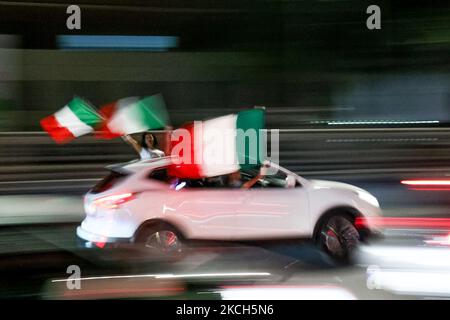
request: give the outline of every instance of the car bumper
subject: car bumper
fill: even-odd
[[[89,247],[93,245],[91,244],[97,244],[118,243],[128,243],[132,241],[132,238],[123,238],[111,237],[107,237],[93,233],[84,229],[80,226],[78,226],[76,231],[77,237],[81,240],[83,240],[79,243],[83,244],[84,241],[84,247]]]

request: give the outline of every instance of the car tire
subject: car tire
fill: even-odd
[[[136,238],[136,243],[140,246],[154,253],[172,257],[180,257],[184,251],[184,244],[183,238],[179,232],[175,228],[168,224],[164,223],[158,223],[146,226],[141,230]]]
[[[349,263],[355,250],[361,242],[361,236],[354,223],[355,219],[349,214],[341,213],[343,214],[334,214],[327,217],[322,221],[318,227],[314,240],[317,245],[336,262],[345,264]]]

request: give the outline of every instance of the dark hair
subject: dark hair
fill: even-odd
[[[158,141],[155,135],[149,132],[144,132],[143,134],[142,132],[142,137],[141,146],[146,149],[150,148],[149,147],[146,142],[146,137],[147,135],[151,135],[153,138],[153,147],[155,147],[155,149],[158,145]]]

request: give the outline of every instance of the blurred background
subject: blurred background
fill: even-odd
[[[76,94],[99,106],[129,96],[145,96],[161,93],[164,97],[173,125],[224,114],[255,106],[266,106],[268,129],[280,129],[280,164],[305,177],[345,181],[364,188],[377,196],[386,216],[450,218],[450,189],[423,188],[414,191],[399,182],[404,179],[450,179],[450,9],[448,1],[367,1],[342,0],[168,1],[111,0],[70,2],[63,0],[52,0],[44,3],[29,1],[0,1],[0,223],[2,227],[0,251],[16,256],[17,252],[39,252],[71,245],[74,225],[83,219],[82,195],[105,174],[105,165],[135,159],[134,151],[120,139],[100,141],[91,136],[85,136],[66,145],[57,145],[40,128],[39,121],[62,107]],[[381,30],[369,30],[366,26],[367,6],[377,4],[381,10]],[[68,30],[66,9],[71,3],[81,7],[81,30]]]

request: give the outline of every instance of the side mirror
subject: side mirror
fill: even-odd
[[[286,178],[286,183],[285,188],[295,188],[296,184],[296,178],[294,176],[290,175],[289,174]]]

